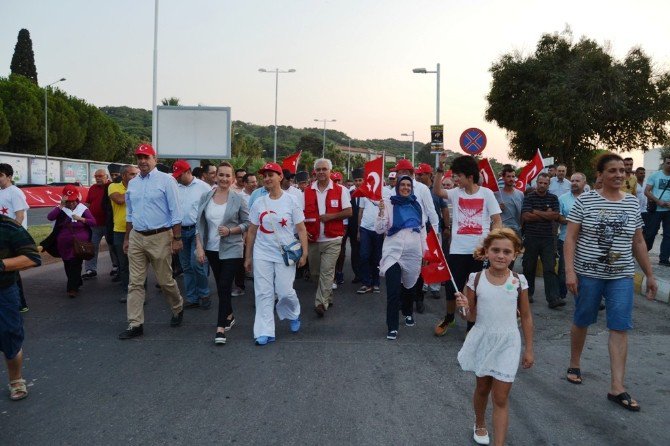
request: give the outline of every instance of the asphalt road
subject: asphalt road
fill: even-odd
[[[150,277],[144,337],[120,342],[116,335],[125,328],[125,305],[118,302],[121,292],[108,276],[109,258],[103,253],[99,278],[87,281],[79,298],[70,299],[65,296],[65,276],[60,262],[22,273],[30,309],[25,315],[26,336],[24,377],[29,381],[30,398],[19,402],[8,401],[6,390],[0,402],[0,445],[131,444],[256,444],[342,445],[472,444],[473,413],[471,404],[474,376],[459,369],[456,356],[465,335],[462,321],[442,339],[432,336],[433,325],[443,314],[445,301],[426,298],[426,314],[416,315],[416,327],[401,326],[398,341],[386,341],[384,287],[381,294],[358,296],[349,282],[336,291],[335,305],[322,320],[312,311],[314,284],[298,280],[296,286],[303,308],[303,328],[299,334],[290,334],[287,321],[278,323],[277,342],[261,348],[252,344],[253,306],[251,281],[246,296],[233,298],[237,323],[229,333],[227,346],[214,346],[216,310],[187,310],[182,328],[170,328],[167,304]],[[630,336],[627,382],[631,394],[642,404],[641,413],[630,413],[606,400],[609,381],[607,333],[602,320],[590,330],[582,365],[584,384],[576,387],[564,379],[569,353],[569,332],[572,304],[559,311],[549,310],[543,302],[542,282],[540,278],[534,309],[536,367],[519,372],[511,394],[508,445],[667,445],[669,437],[665,429],[670,398],[670,345],[669,306],[636,298],[635,327]],[[8,378],[3,367],[0,382]]]

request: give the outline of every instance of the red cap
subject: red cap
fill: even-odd
[[[154,148],[149,144],[147,143],[143,143],[138,146],[135,151],[135,155],[147,155],[156,156],[156,152]]]
[[[342,174],[338,172],[332,172],[330,178],[334,181],[342,181],[343,179]]]
[[[79,191],[77,187],[69,184],[64,187],[62,193],[63,197],[65,197],[66,201],[77,201],[79,198]]]
[[[172,174],[175,179],[179,178],[183,173],[191,169],[191,167],[187,161],[183,160],[178,160],[173,164],[172,169],[173,173]]]
[[[433,172],[432,168],[429,164],[425,163],[420,163],[416,170],[415,174],[432,174]]]
[[[397,163],[395,167],[396,171],[407,170],[411,171],[409,172],[414,172],[414,167],[410,161],[406,159],[400,159]]]
[[[276,163],[267,163],[259,170],[259,174],[263,174],[268,171],[274,172],[280,175],[283,175],[283,171],[280,165]]]

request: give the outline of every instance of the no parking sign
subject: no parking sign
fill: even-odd
[[[478,155],[485,149],[487,142],[487,138],[483,131],[477,128],[469,128],[462,133],[459,139],[459,143],[462,150],[469,155]]]

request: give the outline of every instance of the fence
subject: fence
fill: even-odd
[[[52,157],[48,158],[48,169],[49,179],[46,178],[47,168],[47,162],[45,157],[40,155],[23,154],[7,152],[0,152],[0,163],[6,163],[12,165],[14,172],[13,182],[18,185],[32,184],[41,185],[57,182],[78,182],[85,186],[89,186],[94,182],[93,175],[96,170],[101,169],[107,170],[109,162]]]

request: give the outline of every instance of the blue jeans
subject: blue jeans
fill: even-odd
[[[605,298],[607,325],[609,330],[625,331],[633,328],[632,317],[634,295],[633,278],[629,277],[614,279],[595,278],[578,275],[578,292],[575,298],[575,309],[572,323],[578,327],[587,327],[597,321],[599,307],[602,297]]]
[[[379,275],[379,264],[381,259],[384,234],[378,234],[374,231],[371,231],[361,227],[359,228],[360,234],[360,247],[359,245],[360,261],[359,267],[360,273],[360,278],[363,285],[368,286],[379,286],[380,282]]]
[[[85,271],[91,270],[97,272],[97,262],[99,250],[100,243],[102,239],[106,232],[106,226],[94,226],[90,228],[92,232],[92,237],[91,241],[94,246],[94,256],[92,259],[85,261],[84,268]]]
[[[181,235],[183,244],[183,248],[179,253],[179,258],[183,271],[184,278],[185,298],[189,303],[198,303],[200,298],[209,296],[210,292],[207,273],[209,267],[207,262],[200,264],[195,257],[195,249],[196,245],[195,238],[195,227],[186,231],[182,230]]]
[[[644,236],[648,251],[652,249],[655,238],[662,223],[663,231],[663,235],[661,243],[659,260],[662,262],[668,262],[670,257],[670,211],[658,211],[648,214],[649,225],[645,227]]]

